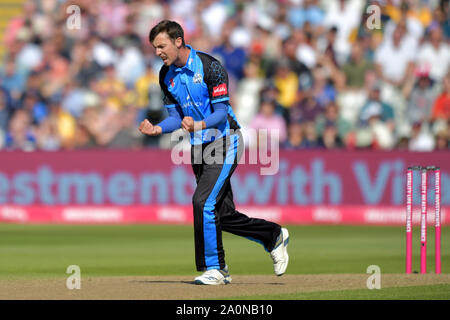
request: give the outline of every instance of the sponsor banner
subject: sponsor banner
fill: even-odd
[[[193,219],[191,206],[78,206],[74,207],[68,206],[0,206],[0,222],[43,224],[192,224]],[[336,224],[359,225],[405,225],[406,212],[404,207],[400,206],[279,206],[268,207],[248,206],[238,206],[237,210],[252,217],[261,218],[283,224]],[[450,226],[449,207],[442,207],[441,212],[441,224]],[[428,225],[434,225],[434,209],[429,207],[427,217]],[[413,224],[418,226],[420,222],[420,210],[414,210]]]
[[[174,154],[179,155],[181,149],[167,150],[148,149],[141,151],[124,150],[40,152],[0,152],[0,205],[25,207],[30,206],[145,206],[182,206],[191,205],[196,184],[190,164],[174,165]],[[311,150],[285,151],[267,156],[249,151],[245,153],[231,180],[236,205],[265,207],[316,206],[320,207],[339,206],[405,206],[406,184],[406,168],[412,165],[435,165],[441,167],[441,206],[450,206],[450,152],[412,153],[408,152],[340,151],[317,151]],[[414,172],[412,193],[414,206],[420,205],[420,172]],[[434,175],[429,175],[428,206],[434,206]],[[339,219],[338,212],[317,211],[318,218],[334,216],[335,221]],[[273,175],[262,175],[262,169],[277,173]],[[190,159],[190,150],[186,150],[188,159]]]

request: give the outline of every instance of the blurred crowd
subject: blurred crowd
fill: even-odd
[[[230,102],[242,128],[249,147],[257,145],[258,140],[248,133],[252,129],[277,129],[280,146],[287,149],[352,149],[430,151],[449,149],[450,129],[450,13],[448,0],[274,0],[206,0],[129,1],[119,0],[29,0],[24,3],[22,14],[10,21],[3,36],[6,53],[0,64],[0,150],[66,150],[96,148],[170,148],[170,135],[155,137],[142,136],[137,129],[139,122],[146,118],[156,124],[168,115],[162,104],[158,75],[162,64],[148,41],[149,29],[163,19],[175,20],[184,27],[186,42],[198,50],[210,53],[222,62],[229,74]],[[81,14],[79,26],[73,23],[70,5],[78,5]]]

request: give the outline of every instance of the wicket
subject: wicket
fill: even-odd
[[[412,237],[413,215],[413,175],[414,171],[421,171],[421,185],[420,189],[421,195],[421,215],[420,224],[421,230],[420,243],[420,273],[424,275],[427,271],[426,267],[427,259],[426,253],[427,247],[427,206],[428,172],[433,172],[435,177],[435,255],[435,273],[440,275],[441,271],[441,210],[440,206],[441,196],[441,175],[439,167],[431,166],[424,167],[420,166],[408,167],[407,174],[406,197],[406,273],[408,274],[412,273]]]

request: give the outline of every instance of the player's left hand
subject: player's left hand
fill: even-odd
[[[189,132],[193,132],[194,126],[194,121],[192,117],[184,117],[181,124],[182,129]]]
[[[192,132],[196,131],[201,130],[203,129],[203,125],[202,121],[196,122],[195,123],[192,117],[184,117],[181,124],[182,129],[188,132]]]

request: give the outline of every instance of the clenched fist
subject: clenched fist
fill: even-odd
[[[191,117],[184,117],[181,123],[181,127],[186,131],[191,132],[198,131],[206,128],[205,123],[204,121],[194,122],[193,118]]]
[[[162,128],[159,126],[154,126],[146,119],[140,123],[139,130],[141,133],[152,136],[156,136],[161,134],[162,132]]]

